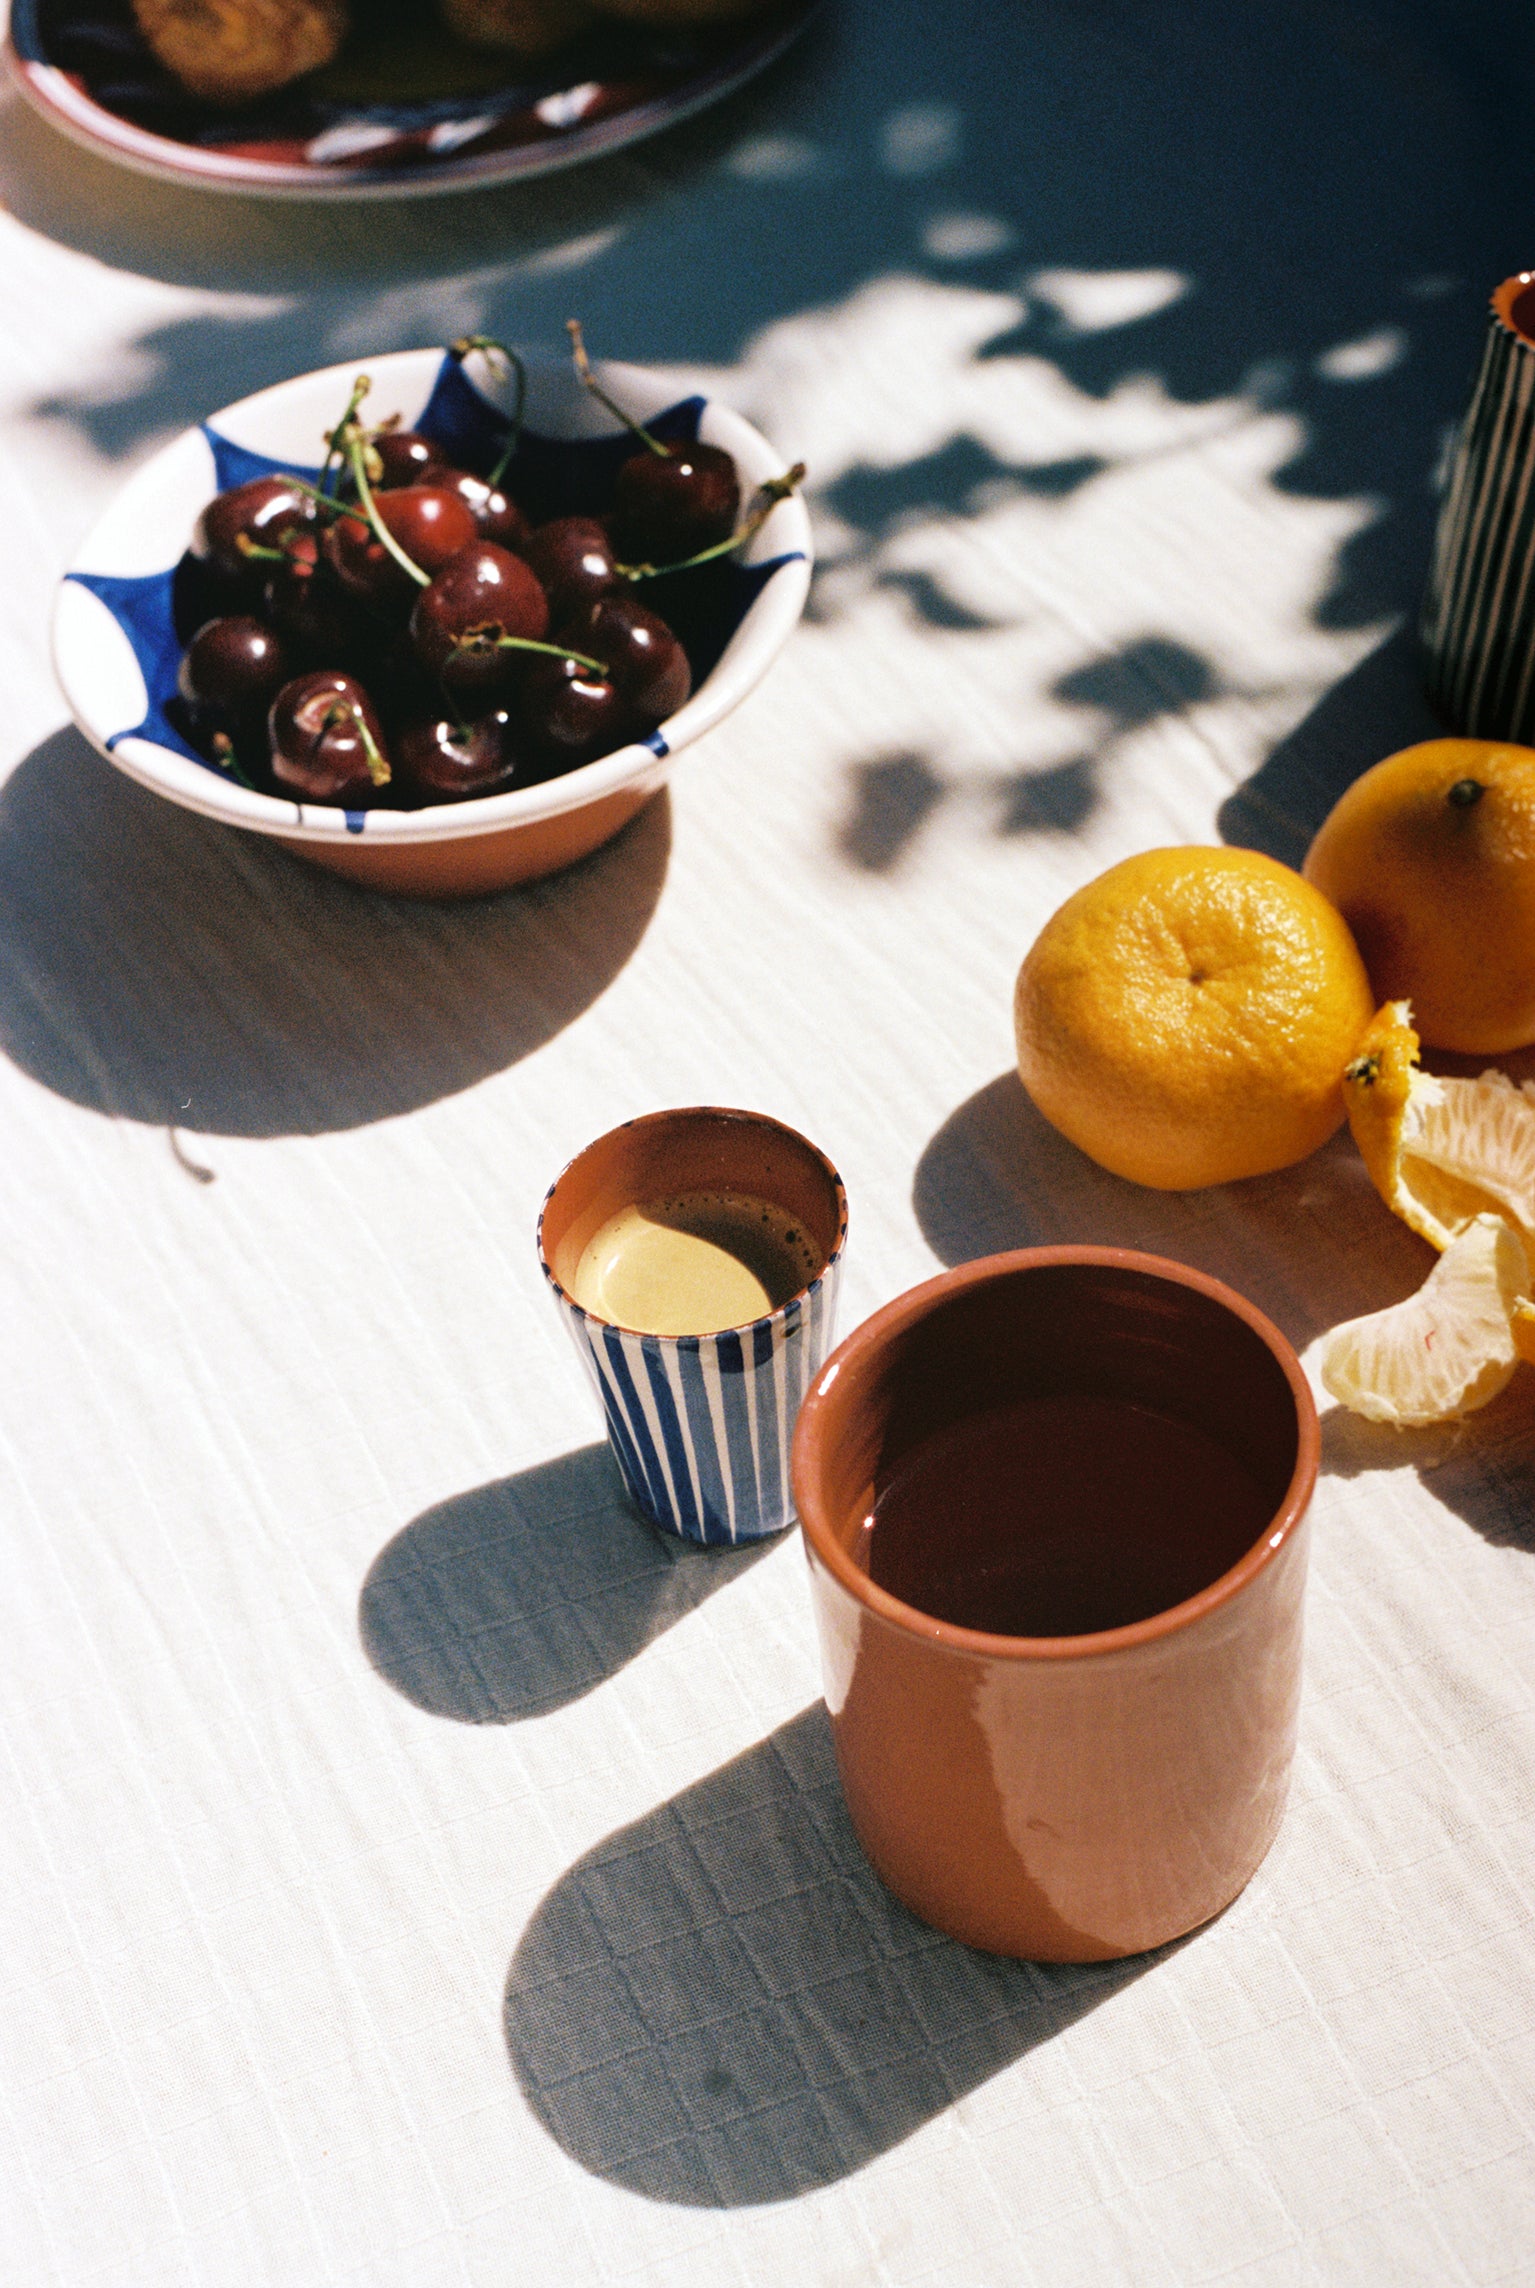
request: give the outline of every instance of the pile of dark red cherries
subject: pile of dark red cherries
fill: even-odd
[[[634,433],[635,452],[620,464],[605,515],[561,515],[533,526],[501,479],[512,450],[485,474],[448,465],[430,438],[392,424],[368,428],[359,417],[368,384],[359,378],[316,485],[274,473],[217,494],[198,520],[190,554],[220,610],[196,628],[179,668],[183,721],[198,751],[251,787],[310,803],[410,809],[502,793],[558,776],[649,735],[684,703],[693,685],[689,657],[670,624],[640,598],[717,572],[801,475],[797,469],[765,488],[743,524],[738,474],[729,453],[709,444],[664,442],[625,416],[595,383],[575,326],[571,328],[580,378]],[[476,336],[453,347],[452,356],[513,355]]]

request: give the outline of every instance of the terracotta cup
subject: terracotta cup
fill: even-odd
[[[858,1328],[826,1363],[801,1409],[792,1476],[808,1551],[838,1763],[855,1828],[871,1862],[894,1893],[931,1924],[976,1947],[1035,1960],[1084,1961],[1132,1955],[1198,1927],[1239,1893],[1269,1849],[1281,1817],[1296,1734],[1307,1543],[1305,1520],[1318,1466],[1319,1428],[1306,1380],[1288,1342],[1256,1308],[1218,1282],[1171,1262],[1116,1249],[1062,1247],[1014,1252],[967,1264],[903,1295]],[[1147,1580],[1177,1580],[1180,1602],[1090,1634],[1002,1635],[932,1617],[870,1578],[868,1519],[883,1491],[927,1442],[1029,1398],[1126,1402],[1210,1439],[1245,1472],[1248,1500],[1231,1518],[1180,1482],[1158,1487]],[[1086,1504],[1066,1543],[1081,1580],[1112,1608],[1124,1585],[1093,1570],[1124,1567],[1125,1549]],[[963,1528],[941,1499],[933,1527],[937,1565]],[[1019,1533],[1029,1532],[1030,1486],[1015,1494]]]
[[[691,1541],[713,1545],[736,1544],[781,1531],[793,1518],[788,1465],[790,1440],[804,1392],[829,1348],[847,1226],[846,1193],[833,1163],[797,1131],[765,1115],[722,1107],[691,1107],[642,1115],[597,1139],[567,1165],[550,1188],[539,1219],[537,1242],[544,1275],[602,1406],[611,1446],[631,1498],[651,1523]],[[795,1218],[811,1242],[818,1268],[801,1291],[757,1321],[717,1331],[667,1336],[623,1327],[584,1307],[573,1295],[576,1268],[589,1241],[618,1210],[679,1193],[717,1190],[769,1200]]]

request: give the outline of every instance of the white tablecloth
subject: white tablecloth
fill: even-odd
[[[798,1540],[719,1560],[661,1546],[624,1512],[578,1367],[539,1287],[530,1228],[546,1180],[590,1136],[639,1109],[701,1100],[761,1106],[805,1128],[843,1167],[854,1207],[844,1324],[945,1262],[1034,1238],[1120,1241],[1183,1256],[1250,1292],[1297,1341],[1411,1290],[1430,1258],[1378,1205],[1346,1137],[1277,1179],[1177,1198],[1106,1177],[1043,1127],[1010,1076],[1010,982],[1031,936],[1067,890],[1137,847],[1224,835],[1291,858],[1352,774],[1428,729],[1404,626],[1423,576],[1443,434],[1461,406],[1491,284],[1530,257],[1529,34],[1497,7],[1369,0],[998,0],[988,10],[846,0],[786,64],[711,117],[606,165],[497,195],[346,210],[257,205],[162,190],[79,155],[10,101],[0,111],[6,769],[0,800],[0,1581],[0,2276],[9,2284],[781,2288],[1535,2281],[1535,1529],[1535,1375],[1459,1433],[1401,1436],[1330,1417],[1317,1519],[1304,1728],[1291,1810],[1271,1860],[1218,1924],[1158,1957],[1081,1972],[1000,1964],[936,1939],[886,1899],[851,1844],[830,1764]],[[574,311],[595,349],[700,375],[810,462],[823,559],[809,616],[767,683],[623,839],[565,880],[458,910],[377,900],[138,791],[66,729],[45,654],[50,585],[125,470],[192,418],[297,368],[480,328],[550,342]]]

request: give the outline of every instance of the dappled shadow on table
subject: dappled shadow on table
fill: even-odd
[[[31,410],[65,445],[121,463],[220,404],[305,367],[478,331],[553,343],[576,312],[598,352],[697,368],[807,460],[843,585],[821,582],[811,612],[834,621],[858,586],[901,591],[964,710],[963,645],[1022,642],[1019,672],[996,711],[1037,712],[1060,736],[988,755],[987,833],[1072,834],[1094,817],[1136,728],[1225,699],[1299,714],[1349,653],[1319,640],[1410,612],[1422,585],[1444,431],[1463,408],[1489,284],[1515,264],[1531,169],[1525,140],[1503,133],[1533,41],[1488,0],[1455,9],[1409,0],[1385,15],[1324,0],[1294,12],[1200,0],[1173,12],[1144,0],[935,13],[918,0],[840,0],[774,70],[716,110],[603,163],[473,196],[368,205],[221,199],[136,179],[66,145],[16,105],[0,111],[0,194],[21,224],[119,269],[223,295],[164,312],[99,369],[50,374]],[[1288,737],[1223,814],[1226,836],[1297,856],[1321,796],[1401,740],[1411,712],[1365,665]],[[851,763],[833,845],[852,870],[894,869],[956,784],[950,758],[916,721],[886,723]],[[1243,549],[1248,648],[1233,643],[1211,547],[1259,508]],[[1157,466],[1203,436],[1214,440],[1208,496],[1160,490]],[[1169,576],[1111,605],[1116,565],[1170,544]],[[1074,657],[1035,666],[1027,628],[1065,602]],[[1093,502],[1138,468],[1146,486],[1100,527]],[[1086,537],[1070,571],[1029,583],[1074,524]],[[914,530],[946,539],[928,562],[907,545]],[[1003,530],[1009,499],[1029,513]]]
[[[373,1668],[408,1699],[430,1713],[470,1723],[509,1723],[563,1706],[617,1673],[644,1648],[778,1544],[775,1538],[732,1549],[702,1549],[650,1527],[628,1502],[608,1447],[594,1444],[440,1502],[407,1525],[376,1557],[361,1591],[358,1628]]]
[[[988,797],[995,832],[1004,839],[1034,834],[1072,835],[1098,810],[1119,743],[1139,729],[1211,696],[1219,686],[1211,665],[1184,645],[1148,636],[1090,660],[1055,680],[1048,697],[1087,711],[1097,718],[1088,750],[1044,767],[966,773],[962,780],[948,778],[918,751],[884,755],[853,765],[848,772],[849,807],[836,837],[839,854],[862,872],[881,875],[895,870],[936,810],[955,793]],[[935,603],[922,599],[918,583],[919,608],[937,624],[945,624]]]
[[[534,2113],[562,2147],[596,2176],[659,2201],[718,2208],[786,2200],[842,2180],[1143,1975],[1173,1950],[1086,1967],[1029,1965],[971,1951],[917,1921],[877,1880],[858,1846],[842,1799],[824,1707],[816,1704],[730,1763],[588,1852],[543,1900],[515,1954],[506,1989],[506,2034],[513,2066]]]
[[[1348,1479],[1411,1466],[1434,1499],[1495,1546],[1535,1555],[1535,1376],[1517,1369],[1512,1383],[1494,1402],[1460,1422],[1406,1430],[1366,1420],[1336,1406],[1323,1415],[1322,1467],[1325,1474]]]
[[[1330,689],[1299,725],[1276,745],[1257,771],[1227,798],[1219,813],[1219,830],[1227,843],[1258,849],[1288,865],[1301,866],[1312,838],[1346,788],[1376,762],[1406,746],[1445,735],[1445,728],[1430,708],[1422,688],[1422,666],[1415,631],[1405,624]]]
[[[1382,1207],[1346,1130],[1307,1160],[1273,1175],[1189,1192],[1154,1191],[1109,1174],[1061,1136],[1034,1107],[1016,1074],[1009,1071],[964,1101],[934,1135],[919,1160],[912,1199],[924,1236],[946,1265],[1017,1247],[1072,1243],[1126,1247],[1173,1258],[1225,1281],[1265,1310],[1300,1349],[1337,1321],[1396,1302],[1423,1282],[1432,1252]]]
[[[659,795],[616,840],[559,877],[463,904],[403,899],[361,889],[291,856],[261,836],[207,821],[127,780],[72,731],[60,731],[26,757],[0,791],[0,1045],[16,1064],[59,1094],[101,1112],[186,1131],[253,1136],[326,1133],[394,1116],[462,1090],[529,1055],[589,1006],[620,971],[643,935],[665,881],[670,841],[668,797]]]
[[[476,196],[360,204],[223,199],[141,180],[71,147],[15,104],[0,113],[0,195],[25,227],[135,274],[224,292],[224,305],[181,312],[148,329],[132,357],[54,388],[41,409],[114,458],[298,367],[480,331],[557,342],[565,317],[582,314],[594,349],[617,356],[730,364],[776,321],[830,310],[872,280],[914,277],[996,299],[996,329],[981,358],[1042,358],[1102,405],[1153,377],[1182,405],[1246,396],[1297,416],[1301,434],[1279,482],[1297,496],[1372,502],[1315,610],[1328,626],[1363,625],[1402,607],[1419,580],[1441,430],[1462,404],[1488,286],[1515,263],[1530,166],[1524,138],[1507,133],[1532,38],[1490,0],[1406,0],[1360,36],[1368,10],[1325,1],[1292,11],[1205,0],[1172,11],[1144,0],[936,12],[919,0],[839,0],[772,71],[724,105],[612,160]],[[868,534],[907,514],[948,513],[984,476],[985,429],[956,404],[954,434],[925,423],[903,451],[866,402],[867,453],[839,477],[838,514]],[[1044,438],[1014,481],[1051,500],[1087,486],[1101,464],[1094,444]],[[1053,275],[1173,275],[1171,295],[1083,313],[1049,295]],[[1338,364],[1338,345],[1374,341],[1379,349]]]

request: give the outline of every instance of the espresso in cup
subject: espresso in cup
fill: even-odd
[[[809,1285],[823,1267],[825,1255],[800,1214],[772,1199],[714,1187],[626,1204],[602,1222],[585,1246],[570,1276],[573,1299],[596,1317],[637,1331],[672,1337],[716,1332],[768,1317]]]

